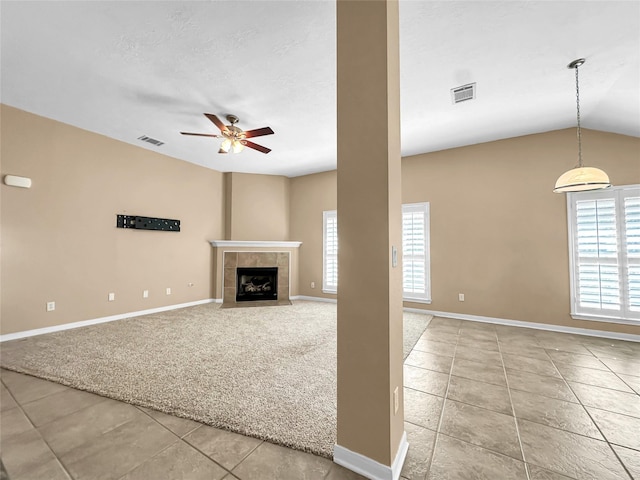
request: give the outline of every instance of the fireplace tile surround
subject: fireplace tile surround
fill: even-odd
[[[210,242],[214,250],[214,273],[216,298],[222,302],[221,308],[253,307],[271,305],[291,305],[290,297],[295,294],[292,290],[297,288],[297,267],[298,249],[301,242],[244,241],[229,241],[217,240]],[[278,267],[277,283],[278,300],[265,300],[236,302],[236,275],[238,267]]]

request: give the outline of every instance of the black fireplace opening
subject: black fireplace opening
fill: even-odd
[[[243,267],[237,269],[237,277],[236,302],[247,301],[272,300],[277,300],[277,283],[278,267]]]

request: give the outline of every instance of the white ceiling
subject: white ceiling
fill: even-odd
[[[1,30],[1,103],[217,170],[294,176],[333,169],[336,165],[336,62],[335,1],[7,1],[0,2]],[[403,156],[575,126],[575,76],[565,65],[583,56],[588,60],[580,70],[582,125],[588,128],[640,137],[640,1],[418,1],[400,0],[401,118]],[[219,133],[202,113],[239,115],[241,129],[271,126],[276,134],[253,139],[273,151],[266,155],[247,149],[239,155],[219,155],[217,139],[181,136],[180,131]],[[456,105],[451,103],[450,88],[476,81],[478,99]],[[136,139],[143,134],[166,143],[157,148]]]

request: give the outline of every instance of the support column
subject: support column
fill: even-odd
[[[398,479],[408,447],[404,431],[403,390],[402,265],[400,256],[401,244],[401,185],[398,2],[389,0],[337,0],[337,63],[338,161],[337,178],[339,250],[338,327],[337,443],[333,461],[373,479]],[[397,265],[393,263],[392,250],[395,246],[398,252]]]

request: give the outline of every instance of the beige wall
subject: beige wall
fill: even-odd
[[[574,128],[404,158],[402,162],[403,203],[430,201],[431,217],[432,305],[405,304],[412,307],[438,311],[640,334],[640,328],[634,326],[573,320],[569,315],[569,287],[566,204],[565,196],[551,193],[553,185],[560,174],[574,166],[577,150]],[[291,236],[304,242],[300,252],[300,295],[329,296],[321,294],[322,272],[322,211],[336,209],[336,180],[335,171],[291,179]],[[640,183],[640,139],[588,130],[582,132],[585,163],[603,168],[616,185]],[[458,302],[458,293],[465,293],[465,302]],[[316,283],[316,289],[309,288],[312,281]]]
[[[284,241],[289,239],[289,178],[281,176],[238,173],[225,173],[225,183],[227,204],[226,233],[226,240],[234,240]]]
[[[224,193],[222,173],[197,166],[3,105],[1,135],[2,173],[31,177],[34,185],[29,190],[1,185],[2,252],[1,263],[2,303],[2,334],[211,298],[213,252],[209,240],[224,237]],[[181,219],[181,233],[122,229],[116,228],[116,214],[126,214]],[[47,301],[56,301],[56,311],[47,312],[45,307]],[[115,302],[107,302],[109,292],[115,292]],[[143,289],[149,289],[150,298],[142,299]],[[172,296],[165,295],[166,286],[172,288]]]
[[[336,294],[322,294],[322,263],[323,241],[323,210],[337,210],[337,177],[335,171],[321,173],[292,178],[290,183],[291,199],[290,218],[291,228],[290,233],[291,239],[302,242],[299,251],[299,293],[303,295],[336,299]],[[311,288],[311,282],[315,282],[315,288]]]

